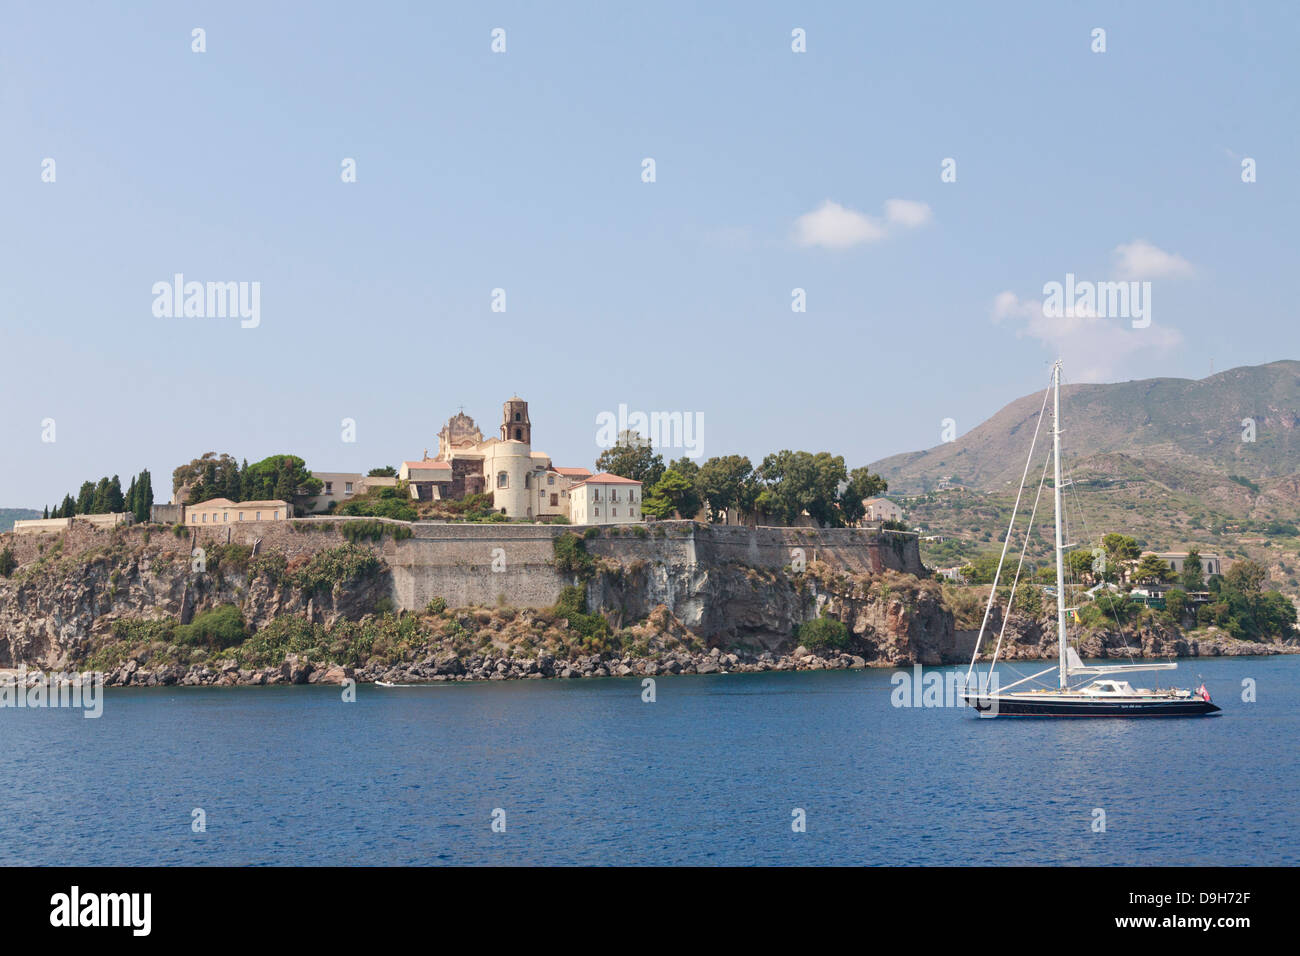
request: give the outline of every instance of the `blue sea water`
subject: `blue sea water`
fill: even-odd
[[[644,703],[639,679],[471,683],[393,690],[360,685],[355,703],[344,703],[337,687],[107,689],[101,719],[85,720],[79,711],[0,709],[5,784],[0,799],[0,864],[135,864],[887,864],[1300,864],[1300,657],[1184,661],[1175,675],[1180,686],[1194,686],[1202,674],[1224,715],[1199,719],[1081,720],[979,720],[967,709],[893,707],[891,671],[660,677],[654,703]],[[1244,679],[1255,681],[1257,702],[1241,702]],[[796,807],[806,814],[806,833],[791,829]],[[206,832],[191,830],[194,808],[206,816]],[[504,810],[505,833],[490,828],[496,809]],[[1097,809],[1105,811],[1105,832],[1094,831]]]

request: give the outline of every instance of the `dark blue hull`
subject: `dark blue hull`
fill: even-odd
[[[1161,700],[1157,699],[1128,701],[1097,699],[1070,701],[1056,699],[1034,700],[1022,698],[989,700],[970,697],[966,701],[983,716],[1118,718],[1139,717],[1193,717],[1206,716],[1220,712],[1221,708],[1211,702],[1196,697],[1176,700]]]

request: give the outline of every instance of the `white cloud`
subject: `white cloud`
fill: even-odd
[[[817,209],[796,218],[794,239],[799,245],[832,248],[845,248],[861,244],[881,241],[888,236],[890,225],[906,228],[916,228],[930,221],[932,217],[931,207],[923,202],[901,199],[889,199],[884,203],[884,220],[845,207],[827,198]]]
[[[918,227],[929,222],[932,217],[932,211],[930,206],[924,202],[901,199],[889,199],[884,204],[886,219],[891,223],[911,228]]]
[[[1190,262],[1179,255],[1162,250],[1146,240],[1138,239],[1129,243],[1118,245],[1114,251],[1117,258],[1117,271],[1120,278],[1134,280],[1145,280],[1167,278],[1191,278],[1195,273]]]
[[[884,227],[877,221],[870,217],[845,207],[828,199],[818,209],[800,216],[795,223],[796,241],[803,246],[822,246],[830,248],[843,248],[866,242],[874,242],[884,238],[886,234]]]
[[[1184,341],[1178,330],[1152,324],[1144,328],[1133,328],[1128,320],[1101,318],[1094,313],[1057,317],[1045,316],[1041,300],[1020,298],[1012,291],[1003,291],[995,297],[991,310],[992,321],[999,323],[1012,319],[1020,320],[1017,337],[1028,337],[1041,343],[1053,358],[1059,356],[1065,360],[1069,379],[1074,382],[1114,381],[1130,358],[1142,352],[1166,353]]]

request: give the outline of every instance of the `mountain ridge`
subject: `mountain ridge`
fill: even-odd
[[[1201,379],[1155,378],[1105,384],[1067,384],[1062,386],[1063,457],[1072,468],[1087,467],[1098,457],[1119,454],[1153,465],[1178,468],[1192,481],[1219,484],[1239,477],[1266,487],[1300,473],[1300,360],[1281,360],[1261,365],[1236,367]],[[1019,482],[1043,400],[1042,391],[1019,397],[954,441],[924,450],[889,456],[869,466],[888,480],[891,491],[907,494],[934,490],[947,475],[953,483],[984,491],[996,491]],[[1247,442],[1251,421],[1255,440]],[[1038,441],[1045,442],[1048,432],[1043,428]]]

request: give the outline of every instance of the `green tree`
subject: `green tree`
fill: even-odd
[[[108,509],[109,493],[109,479],[103,476],[95,486],[91,504],[91,514],[102,514],[106,513]]]
[[[0,577],[8,578],[16,568],[17,562],[11,548],[7,544],[0,552]]]
[[[1000,555],[996,552],[986,552],[975,557],[961,569],[961,573],[967,582],[973,584],[992,584],[998,567]]]
[[[227,491],[230,484],[230,472],[239,470],[234,458],[224,453],[208,452],[188,463],[177,467],[173,472],[173,494],[178,495],[185,504],[195,504],[215,497],[228,496]],[[182,489],[188,489],[187,493],[181,496]]]
[[[1180,624],[1186,613],[1188,605],[1186,592],[1178,588],[1172,588],[1165,595],[1165,615],[1168,620],[1176,625]]]
[[[755,502],[759,509],[790,526],[805,512],[821,526],[837,526],[843,523],[838,500],[838,489],[848,478],[842,457],[823,452],[813,454],[808,452],[784,450],[767,456],[755,473],[761,489]]]
[[[1143,556],[1132,573],[1132,580],[1139,583],[1167,583],[1173,580],[1176,576],[1172,569],[1170,569],[1166,561],[1153,554]]]
[[[119,513],[124,511],[125,504],[119,476],[114,474],[109,482],[105,496],[105,513]]]
[[[847,626],[837,619],[827,616],[821,616],[799,626],[796,637],[800,643],[811,651],[842,650],[849,646],[850,636]]]
[[[1201,591],[1204,586],[1204,577],[1201,557],[1197,549],[1193,547],[1188,552],[1183,564],[1183,569],[1180,575],[1180,582],[1186,591]]]
[[[1141,549],[1134,537],[1117,533],[1111,533],[1104,536],[1102,544],[1107,553],[1108,559],[1113,562],[1117,562],[1138,559],[1141,554]]]
[[[81,515],[91,514],[95,495],[96,487],[93,482],[87,481],[81,485],[76,503],[75,513]]]
[[[149,521],[151,517],[151,512],[154,501],[151,482],[151,475],[147,468],[142,470],[135,483],[135,501],[132,509],[136,523],[144,523]]]
[[[367,474],[368,477],[397,477],[398,472],[396,468],[392,466],[381,466],[383,467],[372,468]]]
[[[748,457],[737,455],[709,458],[700,468],[697,477],[697,490],[708,506],[711,520],[722,521],[725,512],[735,509],[744,512],[752,510],[758,490],[753,478],[753,465]]]
[[[323,484],[321,480],[313,477],[306,467],[303,458],[287,454],[277,454],[249,466],[247,470],[249,488],[245,492],[248,500],[262,500],[271,499],[282,500],[292,503],[296,494],[314,495],[319,493]]]
[[[857,523],[865,513],[864,500],[884,493],[888,486],[884,478],[871,472],[866,466],[852,469],[848,477],[848,483],[839,496],[839,507],[843,523],[850,525]]]
[[[701,506],[701,500],[693,478],[677,470],[676,464],[666,471],[650,492],[643,497],[642,507],[644,512],[659,518],[670,517],[674,512],[682,518],[694,518]]]
[[[648,439],[642,439],[638,432],[624,432],[615,446],[602,451],[595,463],[597,472],[605,472],[642,482],[643,488],[649,488],[658,483],[666,468],[661,454],[655,454]]]

